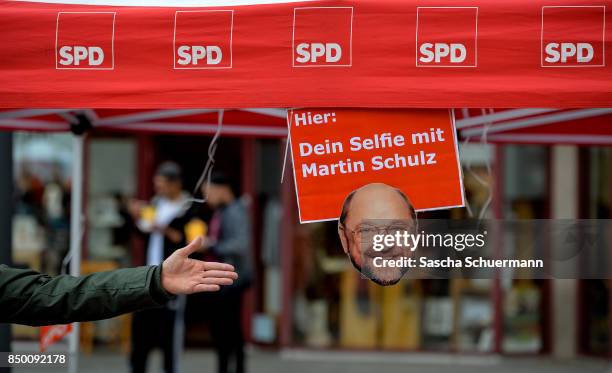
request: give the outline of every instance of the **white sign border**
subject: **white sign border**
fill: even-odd
[[[115,66],[114,51],[115,27],[116,16],[116,12],[112,11],[60,11],[57,13],[56,24],[55,53],[55,66],[56,70],[114,70]],[[58,50],[59,28],[59,19],[61,14],[113,14],[112,34],[111,43],[111,67],[91,67],[87,68],[75,67],[58,67]]]
[[[352,6],[321,7],[298,7],[294,8],[293,16],[292,35],[292,68],[310,68],[317,67],[315,68],[328,67],[352,67],[353,43],[353,33],[354,11],[354,7]],[[339,64],[317,65],[295,65],[295,31],[296,11],[305,9],[351,9],[351,15],[349,41],[349,64]]]
[[[540,61],[540,67],[545,68],[577,68],[600,67],[605,67],[605,23],[606,5],[573,5],[569,6],[565,6],[542,6],[541,11],[541,38]],[[598,65],[576,65],[578,64],[570,65],[544,65],[544,45],[543,41],[544,31],[544,8],[603,8],[603,18],[602,41],[602,64]]]
[[[229,10],[179,10],[175,11],[174,21],[173,42],[173,70],[186,70],[223,69],[231,69],[233,66],[233,38],[234,16],[234,9]],[[177,17],[178,13],[210,13],[213,12],[231,12],[230,37],[230,66],[213,66],[191,67],[177,67],[177,63],[176,60],[177,56],[176,49],[176,31]]]
[[[415,44],[415,67],[420,68],[474,68],[478,67],[478,28],[479,6],[418,6],[416,12]],[[475,28],[474,50],[475,56],[475,60],[473,65],[463,65],[447,66],[431,64],[419,64],[418,58],[419,54],[418,50],[419,46],[418,41],[419,13],[419,9],[476,9]]]

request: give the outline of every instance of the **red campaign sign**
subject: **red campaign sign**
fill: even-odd
[[[38,330],[40,331],[39,340],[39,347],[42,352],[46,351],[48,347],[63,339],[64,337],[72,331],[72,324],[62,324],[60,325],[43,326]]]
[[[115,12],[58,12],[56,30],[56,69],[78,69],[101,70],[114,70],[114,50]]]
[[[407,109],[393,110],[310,108],[289,110],[288,115],[291,152],[300,223],[334,220],[340,216],[343,203],[351,192],[373,183],[382,183],[402,191],[417,210],[421,211],[464,206],[464,199],[454,120],[449,110],[438,109],[428,110]]]
[[[477,67],[477,29],[478,7],[417,7],[416,56],[416,67]]]
[[[352,33],[353,7],[304,7],[294,9],[293,40],[293,67],[306,67],[339,66],[350,67],[352,63]]]
[[[232,54],[233,10],[202,10],[200,11],[176,11],[175,15],[174,36],[174,69],[207,69],[232,68]]]
[[[605,6],[542,6],[541,59],[542,67],[605,67]]]

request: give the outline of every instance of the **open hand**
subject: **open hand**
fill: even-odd
[[[212,292],[220,290],[220,286],[225,285],[231,285],[238,276],[233,266],[225,263],[207,262],[189,258],[189,255],[199,250],[202,246],[202,238],[198,237],[187,246],[176,251],[162,263],[161,283],[163,288],[168,292],[175,295],[184,294],[190,294],[200,292]]]

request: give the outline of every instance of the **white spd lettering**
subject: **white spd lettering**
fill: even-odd
[[[336,43],[302,43],[297,45],[296,50],[297,55],[296,60],[299,63],[306,63],[310,62],[315,63],[323,56],[326,63],[334,63],[339,61],[342,56],[342,49],[340,45]]]
[[[101,47],[93,46],[85,47],[87,46],[62,46],[59,50],[60,59],[59,64],[66,66],[80,66],[81,64],[91,66],[100,66],[104,61],[104,52]]]
[[[573,63],[574,58],[577,63],[588,63],[594,58],[594,51],[593,46],[589,43],[548,43],[545,48],[546,58],[545,56],[545,61],[549,63],[565,63],[571,59]]]
[[[424,43],[420,45],[419,50],[421,55],[419,58],[420,62],[425,63],[430,63],[432,62],[439,63],[448,58],[451,63],[461,63],[465,61],[467,54],[467,49],[462,43],[453,43],[449,44],[445,43]]]
[[[222,60],[223,56],[221,48],[218,46],[204,46],[196,45],[192,46],[186,45],[178,47],[177,52],[178,56],[177,63],[184,66],[189,65],[198,65],[201,61],[207,65],[218,65]]]

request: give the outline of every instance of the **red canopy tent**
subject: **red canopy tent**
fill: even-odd
[[[608,107],[612,101],[612,69],[607,65],[612,17],[605,17],[607,7],[587,1],[480,0],[469,2],[450,0],[431,6],[400,0],[320,1],[243,0],[187,1],[155,0],[62,0],[20,1],[0,0],[0,32],[7,47],[0,50],[0,107],[77,108],[237,108],[264,107]]]
[[[462,137],[471,141],[478,141],[485,140],[492,143],[558,144],[595,145],[612,145],[612,108],[593,108],[591,109],[467,109],[455,110],[456,126]]]
[[[18,109],[16,110],[4,110],[0,111],[0,125],[3,130],[18,130],[44,132],[61,132],[70,130],[70,124],[66,118],[61,116],[68,111],[64,109],[52,109],[48,110],[42,109]]]
[[[77,115],[81,114],[87,117],[92,126],[92,130],[99,130],[135,133],[169,133],[191,135],[197,135],[214,134],[218,125],[218,110],[208,109],[145,110],[110,109],[88,110],[57,109],[21,109],[17,110],[0,110],[0,129],[9,130],[20,130],[52,132],[57,131],[70,131],[72,125],[78,123]],[[223,117],[223,135],[234,136],[285,137],[287,133],[285,109],[245,109],[243,110],[225,110]]]
[[[0,128],[14,130],[65,131],[76,128],[84,115],[95,130],[197,133],[215,133],[218,107],[241,109],[224,113],[223,134],[286,136],[284,107],[492,107],[521,108],[481,113],[476,117],[468,110],[457,110],[457,126],[463,137],[503,142],[567,142],[610,144],[609,109],[590,109],[612,106],[612,72],[605,59],[609,59],[610,21],[606,6],[583,1],[480,0],[468,3],[452,0],[430,6],[421,6],[415,2],[395,0],[312,1],[252,0],[171,1],[155,0],[77,0],[18,1],[0,0],[0,31],[7,46],[0,51],[0,109]],[[81,216],[83,137],[75,136],[74,186],[71,216]],[[79,274],[80,224],[71,224],[72,274]],[[528,109],[534,107],[577,108],[572,110]],[[75,352],[77,338],[73,337],[70,344]],[[246,109],[256,106],[282,109]],[[95,109],[74,111],[65,107]]]

